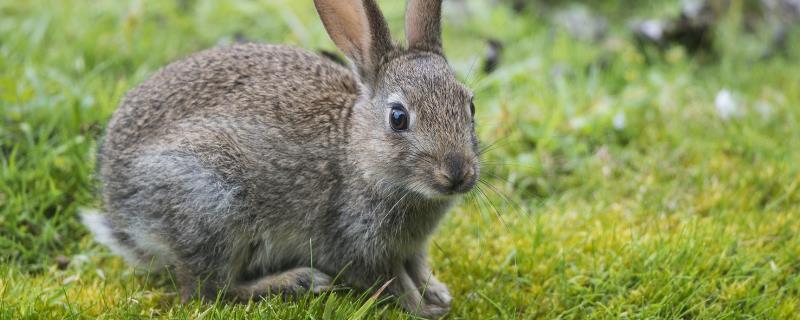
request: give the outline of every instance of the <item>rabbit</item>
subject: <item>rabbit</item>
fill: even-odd
[[[207,49],[168,65],[128,93],[111,118],[98,154],[98,170],[105,212],[84,212],[83,221],[99,241],[132,264],[150,268],[167,268],[175,273],[182,301],[194,298],[242,301],[273,295],[292,296],[329,290],[333,281],[363,291],[386,283],[386,290],[408,313],[433,319],[449,312],[452,298],[446,285],[434,277],[428,264],[427,245],[440,220],[460,196],[471,191],[480,175],[478,141],[474,127],[473,92],[458,80],[443,54],[441,35],[441,0],[412,0],[406,5],[406,47],[393,43],[385,20],[375,0],[314,0],[314,4],[328,35],[348,59],[350,68],[295,47],[252,43]]]

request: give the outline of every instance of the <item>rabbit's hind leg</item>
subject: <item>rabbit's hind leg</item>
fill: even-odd
[[[314,268],[304,267],[300,267],[262,277],[262,278],[235,286],[229,293],[234,299],[245,302],[255,298],[262,298],[271,295],[296,296],[308,293],[318,294],[323,292],[329,290],[332,284],[332,280],[330,276]]]
[[[129,188],[136,192],[123,193],[118,197],[117,206],[136,213],[126,216],[134,225],[143,226],[144,232],[133,233],[136,242],[153,252],[165,252],[160,256],[165,256],[174,270],[181,297],[184,302],[194,297],[213,301],[223,296],[236,276],[234,268],[236,235],[243,233],[245,228],[234,221],[239,215],[239,200],[242,194],[240,185],[225,180],[225,168],[217,163],[210,152],[200,153],[200,143],[184,148],[167,148],[156,146],[139,155],[127,173]],[[162,247],[166,250],[154,250]]]

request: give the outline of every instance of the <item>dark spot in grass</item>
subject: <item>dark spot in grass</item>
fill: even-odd
[[[496,70],[501,60],[501,56],[503,49],[503,45],[499,40],[493,39],[487,39],[487,48],[486,55],[484,63],[483,71],[487,74],[489,74]]]
[[[42,212],[45,218],[50,219],[51,219],[56,216],[59,212],[61,212],[63,208],[60,204],[54,204],[46,207],[42,210]]]
[[[606,52],[599,57],[592,63],[587,65],[586,70],[587,74],[598,71],[604,71],[608,70],[611,66],[613,62],[614,56],[610,53]]]
[[[537,140],[533,139],[527,139],[522,141],[522,143],[524,143],[527,150],[534,151],[537,149],[538,145],[538,144]]]
[[[70,262],[70,258],[63,255],[58,255],[60,256],[55,257],[54,262],[55,260],[56,265],[59,270],[64,270],[69,266]]]
[[[518,14],[523,13],[527,8],[531,1],[529,0],[512,0],[511,3],[511,7],[514,12]]]
[[[87,136],[93,137],[95,138],[100,136],[102,132],[103,129],[101,124],[97,122],[90,122],[92,123],[81,124],[79,128],[80,134]]]
[[[233,36],[235,43],[246,43],[251,42],[245,35],[243,32],[239,31],[237,31]]]
[[[788,56],[788,46],[787,27],[783,25],[780,25],[777,30],[773,32],[771,44],[764,53],[761,58],[764,60],[766,60],[779,55],[783,57]]]
[[[194,7],[195,1],[193,0],[177,0],[177,7],[178,11],[182,12],[187,13]]]
[[[648,46],[654,46],[660,50],[666,49],[673,44],[681,45],[691,53],[712,52],[714,29],[719,22],[719,14],[707,0],[699,7],[684,6],[680,15],[671,19],[661,20],[648,20],[632,24],[631,28],[637,45],[642,49]]]

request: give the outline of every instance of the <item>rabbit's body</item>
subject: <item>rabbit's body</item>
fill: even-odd
[[[207,50],[171,64],[130,92],[112,118],[98,159],[107,215],[85,215],[85,222],[101,240],[131,261],[152,267],[174,267],[185,298],[195,294],[211,298],[219,293],[243,300],[272,293],[290,294],[327,289],[333,276],[340,275],[343,283],[364,289],[392,279],[388,292],[400,298],[405,308],[423,316],[439,316],[449,308],[450,297],[446,287],[433,277],[426,263],[426,242],[457,194],[468,191],[477,180],[476,141],[469,109],[471,93],[457,82],[437,47],[441,44],[437,37],[421,37],[411,49],[394,48],[388,41],[388,32],[374,2],[317,0],[317,7],[333,39],[355,64],[355,73],[333,62],[289,46],[246,44]],[[362,25],[331,25],[331,17],[366,19]],[[409,10],[438,14],[440,2],[432,1],[415,5],[435,7]],[[336,28],[351,28],[366,30],[341,34]]]
[[[309,265],[313,259],[321,270],[336,275],[348,263],[365,263],[376,267],[393,265],[394,260],[406,259],[417,251],[449,204],[448,200],[423,201],[351,173],[358,171],[356,163],[369,141],[350,141],[351,116],[358,93],[357,83],[350,71],[334,63],[298,49],[283,46],[247,44],[207,50],[172,64],[132,91],[111,120],[100,156],[101,173],[105,178],[104,193],[111,217],[109,224],[136,261],[146,265],[174,265],[176,258],[190,264],[207,266],[205,271],[224,276],[245,275],[251,277],[292,265]],[[375,217],[364,217],[362,212],[374,212]]]

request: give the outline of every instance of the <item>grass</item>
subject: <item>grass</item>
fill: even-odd
[[[484,169],[492,187],[484,186],[451,212],[435,237],[431,250],[435,272],[450,287],[455,299],[450,318],[478,319],[503,318],[793,318],[800,314],[800,151],[800,52],[798,32],[790,33],[788,53],[767,60],[759,59],[763,36],[742,32],[735,9],[716,31],[715,53],[692,56],[677,46],[662,52],[638,48],[624,30],[624,21],[612,21],[611,37],[602,43],[585,43],[551,27],[540,13],[514,14],[509,9],[471,1],[471,14],[457,13],[456,5],[447,7],[445,47],[456,71],[477,93],[479,133],[489,149]],[[170,276],[146,274],[132,269],[91,240],[77,218],[78,207],[99,207],[93,177],[96,141],[123,94],[164,64],[191,52],[234,41],[236,35],[257,41],[294,44],[310,49],[333,48],[308,1],[90,1],[0,0],[0,265],[0,318],[245,318],[407,318],[392,303],[376,303],[365,293],[342,291],[288,302],[275,298],[246,305],[230,305],[221,302],[178,304]],[[480,59],[488,35],[506,43],[501,68],[489,75],[480,72]],[[394,31],[402,30],[402,1],[381,1]],[[735,113],[725,117],[714,104],[723,89],[731,93],[737,107]],[[655,13],[674,4],[666,3],[608,7]],[[57,266],[66,256],[69,266]]]

